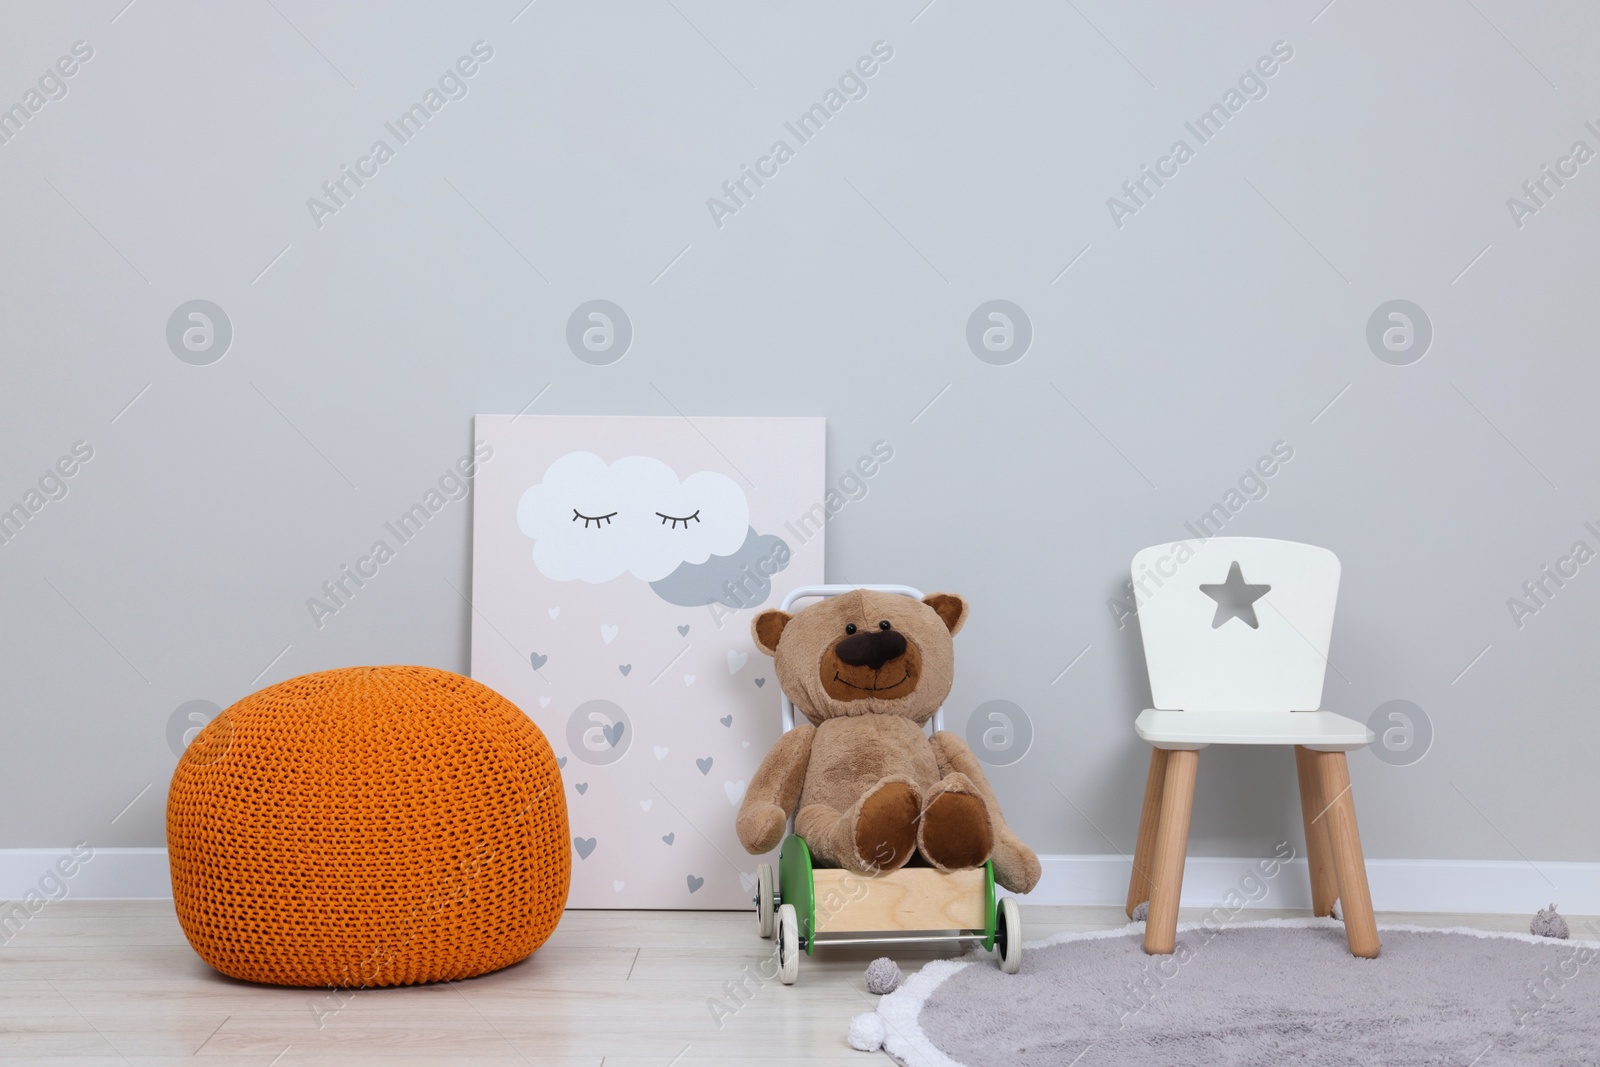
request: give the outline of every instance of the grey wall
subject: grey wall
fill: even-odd
[[[1435,735],[1420,763],[1360,754],[1352,765],[1369,856],[1597,860],[1592,798],[1600,563],[1587,563],[1519,627],[1506,601],[1598,527],[1594,251],[1600,232],[1600,160],[1517,219],[1506,201],[1582,141],[1600,151],[1599,12],[1590,5],[1451,0],[1139,5],[931,3],[740,5],[691,0],[385,5],[111,0],[13,9],[0,42],[0,104],[16,102],[80,39],[94,52],[0,149],[5,242],[0,264],[0,506],[16,504],[80,440],[94,453],[0,550],[1,846],[161,844],[171,718],[189,700],[225,705],[263,684],[338,664],[409,661],[466,670],[469,507],[455,502],[320,631],[304,602],[468,450],[473,412],[571,413],[826,414],[833,479],[880,438],[896,455],[830,530],[829,578],[958,589],[974,601],[950,712],[958,729],[981,702],[1005,698],[1023,709],[1035,736],[1027,757],[993,773],[1016,827],[1043,852],[1131,849],[1146,755],[1130,724],[1148,697],[1136,625],[1111,609],[1134,550],[1179,535],[1281,440],[1294,454],[1225,528],[1328,545],[1345,564],[1325,705],[1364,720],[1388,700],[1413,701]],[[1290,759],[1246,750],[1203,757],[1193,852],[1250,855],[1299,832]],[[306,200],[370,148],[478,40],[494,54],[337,212],[315,221]],[[579,361],[564,340],[569,314],[596,297],[620,304],[635,330],[624,358],[604,367]],[[968,316],[992,298],[1022,307],[1034,335],[1021,360],[994,366],[968,347]],[[1368,318],[1395,298],[1420,306],[1434,333],[1423,359],[1394,366],[1368,346]],[[233,336],[221,360],[193,366],[168,346],[168,317],[196,298],[222,308]],[[808,144],[785,129],[880,40],[894,53]],[[1293,53],[1207,144],[1185,129],[1281,40]],[[706,201],[782,138],[794,155],[720,227]],[[1132,215],[1107,203],[1182,138],[1194,155]]]

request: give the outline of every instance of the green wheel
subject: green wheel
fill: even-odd
[[[808,956],[814,952],[815,909],[812,860],[806,843],[798,835],[791,835],[784,841],[780,855],[779,882],[779,903],[794,906],[798,928],[798,935]]]

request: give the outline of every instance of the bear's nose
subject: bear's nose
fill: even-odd
[[[904,655],[907,645],[906,639],[899,632],[892,630],[875,630],[856,634],[839,642],[835,649],[840,660],[851,666],[865,666],[877,671],[885,664]]]

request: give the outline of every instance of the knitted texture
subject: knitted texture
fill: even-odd
[[[176,913],[191,947],[210,965],[233,978],[289,986],[375,987],[467,978],[526,959],[551,934],[564,909],[572,870],[566,804],[557,762],[542,732],[516,706],[474,680],[428,667],[390,666],[348,668],[297,677],[248,696],[217,716],[190,744],[173,775],[167,806],[167,836]]]
[[[1570,930],[1564,918],[1558,914],[1556,904],[1552,903],[1549,908],[1539,910],[1530,925],[1530,932],[1536,936],[1564,939],[1570,937]]]
[[[869,992],[876,995],[884,995],[894,992],[902,983],[902,973],[896,964],[888,957],[881,957],[871,961],[866,970],[866,984]]]

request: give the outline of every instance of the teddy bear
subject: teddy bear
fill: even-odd
[[[751,621],[756,647],[774,659],[777,681],[806,721],[781,736],[763,760],[746,791],[735,824],[741,844],[752,854],[765,854],[780,843],[790,811],[796,811],[795,829],[819,864],[869,874],[901,868],[916,856],[944,872],[975,867],[992,859],[997,881],[1014,892],[1029,892],[1042,871],[1036,855],[1010,829],[977,759],[962,738],[943,730],[928,736],[923,728],[948,695],[953,681],[953,638],[967,619],[968,605],[961,596],[939,592],[919,600],[901,594],[859,588],[821,600],[793,614],[766,609]]]

